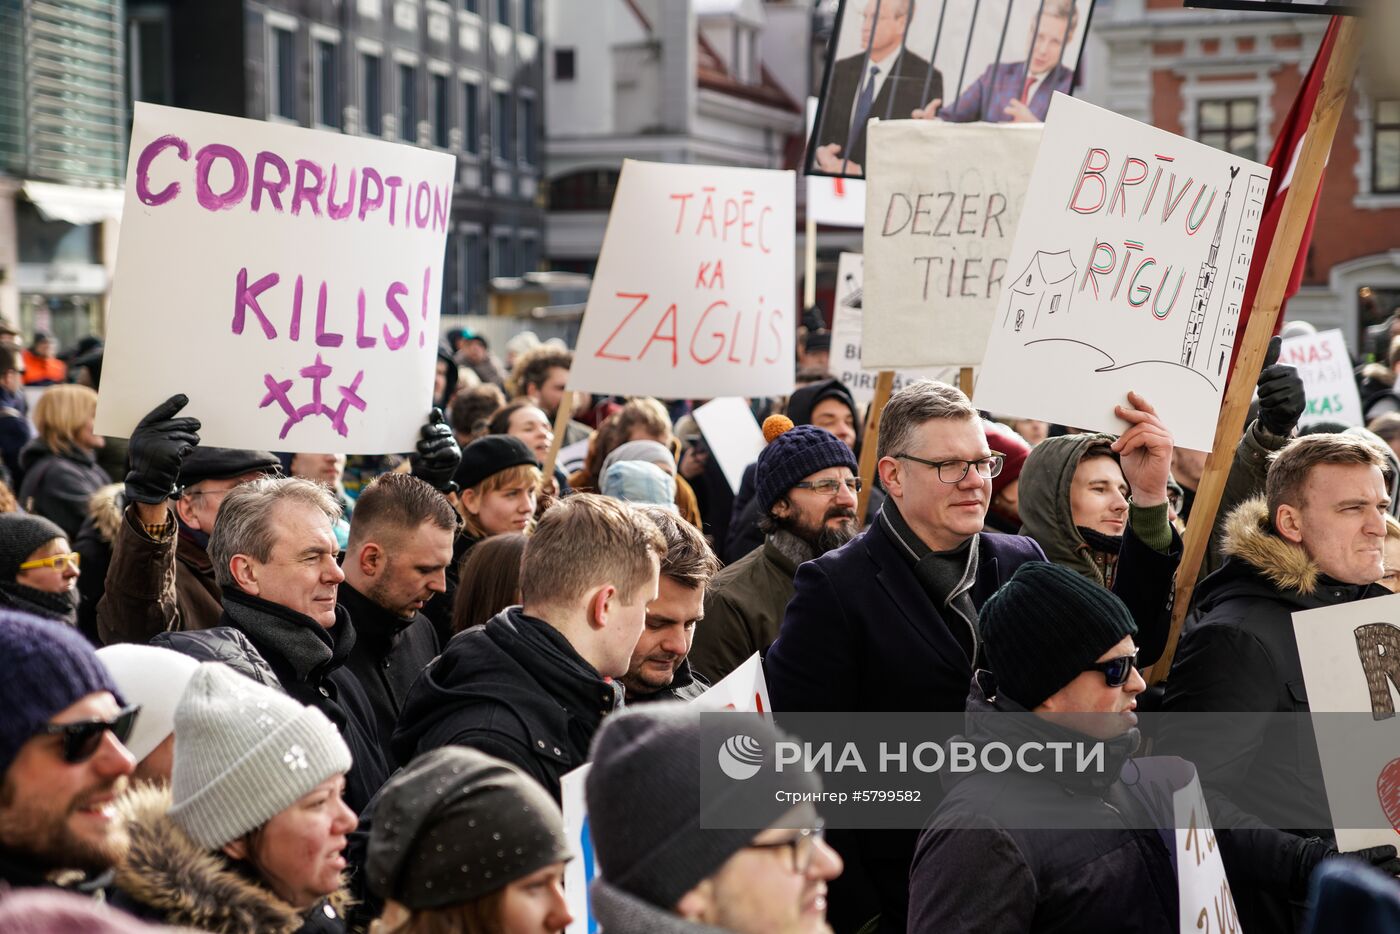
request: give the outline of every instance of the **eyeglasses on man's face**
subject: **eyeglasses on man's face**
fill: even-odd
[[[110,730],[119,742],[124,744],[130,736],[141,708],[137,705],[131,705],[119,711],[116,717],[111,720],[89,720],[60,724],[45,724],[38,729],[38,734],[59,735],[63,742],[63,758],[65,762],[76,765],[87,761],[98,751],[104,734]]]
[[[790,848],[792,854],[791,867],[794,872],[799,875],[805,874],[811,866],[814,859],[818,842],[824,839],[824,828],[820,825],[813,828],[799,830],[794,836],[784,840],[767,843],[753,843],[748,845],[748,849],[769,849]]]
[[[1131,654],[1116,657],[1103,662],[1097,662],[1090,666],[1090,670],[1095,670],[1103,673],[1107,687],[1121,687],[1127,683],[1137,663],[1139,649],[1135,649]]]
[[[975,460],[954,459],[939,461],[932,461],[909,454],[897,454],[892,457],[908,460],[936,469],[940,480],[945,483],[954,484],[961,482],[967,475],[970,470],[975,470],[978,476],[987,479],[995,478],[1001,473],[1006,455],[994,451],[990,456]]]
[[[807,489],[828,497],[834,496],[843,485],[849,491],[854,494],[858,494],[862,490],[863,484],[860,477],[847,477],[845,478],[829,478],[813,481],[804,481],[793,484],[793,488]]]

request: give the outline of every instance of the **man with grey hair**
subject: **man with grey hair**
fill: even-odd
[[[883,413],[877,471],[888,497],[876,521],[850,544],[799,566],[779,635],[764,660],[770,696],[776,711],[963,711],[979,656],[979,607],[1025,562],[1047,560],[1040,546],[1031,538],[982,532],[991,493],[991,481],[1002,469],[1002,455],[990,448],[979,414],[965,395],[953,386],[928,380],[911,383],[892,396]],[[846,859],[850,872],[833,890],[832,909],[837,929],[856,929],[878,911],[882,917],[880,930],[903,930],[907,901],[907,878],[915,837],[911,832],[872,832],[853,835],[833,834],[833,843]],[[1133,407],[1119,406],[1115,412],[1133,425],[1113,446],[1136,497],[1165,512],[1171,449],[1170,438],[1141,399]],[[1121,562],[1114,590],[1126,599],[1138,624],[1145,665],[1159,654],[1165,635],[1158,588],[1144,588],[1141,574],[1159,572],[1157,561],[1135,556]],[[1124,551],[1148,548],[1127,534]],[[1154,605],[1134,596],[1150,592]]]
[[[221,592],[223,609],[219,627],[189,634],[171,647],[190,652],[192,641],[209,648],[242,634],[270,666],[285,692],[300,702],[320,710],[336,724],[352,753],[354,764],[347,777],[345,800],[355,810],[362,810],[390,772],[372,708],[362,685],[346,666],[357,638],[348,611],[337,603],[337,588],[346,577],[338,564],[334,525],[341,508],[329,488],[305,479],[265,477],[242,484],[226,495],[208,547]],[[218,648],[198,654],[217,658]]]

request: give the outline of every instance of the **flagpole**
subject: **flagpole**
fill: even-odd
[[[1268,344],[1273,335],[1321,183],[1328,158],[1357,71],[1361,42],[1360,17],[1342,17],[1337,37],[1297,160],[1293,179],[1287,191],[1279,225],[1270,246],[1259,287],[1231,373],[1214,440],[1194,501],[1185,536],[1182,560],[1178,568],[1172,618],[1164,651],[1149,673],[1148,682],[1154,685],[1167,677],[1177,646],[1182,624],[1189,609],[1194,588],[1214,527],[1220,502]]]

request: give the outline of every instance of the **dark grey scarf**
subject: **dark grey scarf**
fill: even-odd
[[[978,614],[971,595],[978,571],[980,535],[974,535],[957,548],[943,552],[934,552],[914,532],[900,514],[892,496],[885,501],[880,513],[881,524],[910,562],[919,583],[936,607],[952,611],[966,627],[965,635],[958,625],[950,625],[950,630],[962,645],[970,660],[974,659],[978,648],[977,628]]]
[[[0,606],[5,606],[50,620],[76,627],[79,594],[76,589],[59,593],[51,593],[14,582],[0,583]]]
[[[290,665],[298,681],[307,681],[313,672],[342,665],[353,647],[355,636],[348,614],[337,605],[337,624],[330,630],[324,629],[311,618],[282,606],[229,587],[223,594],[223,611],[266,654],[270,652]]]

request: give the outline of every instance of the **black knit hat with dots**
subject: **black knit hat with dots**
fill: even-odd
[[[1116,595],[1072,570],[1047,562],[1023,563],[1005,584],[985,602],[978,616],[986,665],[994,674],[998,690],[1029,711],[1065,686],[1126,637],[1137,633],[1137,626],[1125,604]]]
[[[570,858],[559,807],[538,783],[508,764],[469,747],[446,746],[418,757],[384,786],[377,805],[366,861],[369,888],[376,896],[397,901],[413,911],[440,908],[479,898],[545,867]]]

